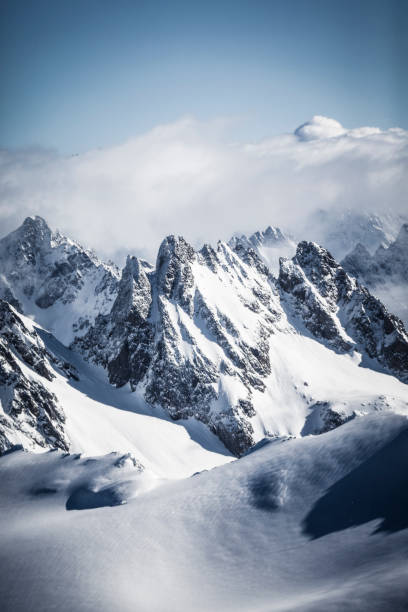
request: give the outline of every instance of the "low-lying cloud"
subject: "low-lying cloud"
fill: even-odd
[[[51,151],[1,151],[0,156],[0,224],[2,235],[17,227],[27,215],[38,214],[44,217],[53,228],[57,228],[105,256],[117,258],[124,252],[132,252],[153,259],[162,238],[169,233],[181,234],[195,245],[228,238],[235,232],[251,232],[271,224],[298,231],[307,217],[317,209],[350,208],[358,210],[404,212],[408,190],[408,132],[397,128],[384,131],[370,127],[348,130],[335,120],[323,117],[315,117],[294,132],[251,144],[230,143],[222,121],[203,123],[191,118],[184,118],[174,123],[157,127],[120,145],[101,150],[94,150],[80,156],[65,157]]]

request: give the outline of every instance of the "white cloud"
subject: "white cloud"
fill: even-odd
[[[318,139],[335,137],[346,134],[345,129],[337,120],[317,115],[310,120],[298,127],[295,131],[295,135],[301,140],[309,141]]]
[[[349,207],[359,209],[400,211],[406,206],[408,143],[408,132],[398,129],[383,131],[376,128],[345,129],[334,119],[315,117],[295,132],[253,144],[231,144],[226,136],[223,121],[202,123],[188,117],[171,124],[160,126],[125,143],[108,149],[91,151],[81,156],[66,157],[47,151],[3,151],[0,155],[0,219],[2,234],[16,228],[28,214],[39,214],[55,227],[106,256],[116,256],[120,253],[133,252],[153,259],[162,238],[169,233],[181,234],[194,244],[228,238],[235,231],[249,232],[272,224],[297,228],[305,217],[318,208]]]

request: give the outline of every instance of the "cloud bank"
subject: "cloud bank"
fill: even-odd
[[[271,224],[298,231],[309,215],[318,209],[349,208],[379,212],[402,212],[406,209],[408,188],[408,132],[398,128],[384,131],[370,127],[349,130],[333,119],[317,116],[291,133],[250,144],[234,143],[228,138],[225,121],[203,123],[191,118],[184,118],[171,124],[161,126],[117,146],[67,158],[53,151],[0,151],[0,227],[2,235],[18,226],[27,215],[38,214],[44,217],[53,228],[57,228],[105,256],[121,259],[121,253],[132,252],[153,260],[162,237],[171,233],[180,234],[195,245],[228,238],[235,232],[251,232]]]

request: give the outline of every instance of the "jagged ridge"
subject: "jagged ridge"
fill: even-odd
[[[75,312],[76,319],[70,330],[71,347],[88,360],[104,367],[111,383],[118,387],[128,384],[148,405],[163,407],[173,419],[194,418],[206,424],[234,454],[241,455],[264,435],[295,435],[334,427],[357,414],[353,403],[341,405],[336,396],[316,388],[307,390],[294,350],[306,351],[300,358],[306,368],[310,347],[297,339],[312,338],[335,354],[350,356],[343,364],[360,364],[391,374],[406,382],[408,370],[408,340],[403,324],[336,262],[327,250],[312,242],[300,242],[292,259],[280,258],[278,274],[272,274],[259,249],[267,243],[282,243],[282,233],[271,228],[248,239],[234,239],[228,244],[219,242],[216,248],[206,245],[198,252],[181,237],[168,236],[160,247],[155,268],[135,257],[129,256],[119,281],[115,271],[71,241],[53,234],[41,218],[28,219],[21,228],[1,241],[7,289],[16,301],[23,295],[26,308],[39,307],[34,313]],[[38,426],[44,445],[56,445],[52,438]],[[82,292],[96,296],[82,311]],[[368,404],[376,406],[388,403],[373,394]],[[50,354],[41,360],[58,367]],[[69,316],[63,323],[69,326],[74,319]],[[11,273],[14,257],[17,276]],[[63,418],[56,417],[63,433]],[[22,361],[30,358],[21,354]]]

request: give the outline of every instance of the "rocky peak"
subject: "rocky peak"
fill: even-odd
[[[54,333],[58,339],[68,345],[76,334],[84,333],[99,313],[109,311],[115,298],[119,273],[115,266],[106,265],[91,252],[83,248],[75,242],[50,229],[44,219],[38,216],[27,218],[19,228],[0,240],[0,298],[5,298],[22,312],[28,315],[35,315],[40,324]],[[66,306],[63,318],[55,311],[62,305]]]
[[[181,263],[191,262],[194,258],[195,252],[192,246],[188,244],[184,238],[180,236],[168,235],[162,242],[159,249],[157,260],[157,270],[160,270],[164,266],[174,259]]]
[[[183,237],[177,237],[170,235],[164,239],[159,249],[156,270],[157,285],[159,293],[169,299],[174,299],[187,308],[191,305],[191,296],[189,291],[193,285],[193,275],[191,269],[191,264],[196,260],[196,254],[192,246],[187,243]]]
[[[0,247],[4,252],[3,257],[8,255],[13,257],[17,266],[21,267],[26,264],[35,265],[38,257],[44,249],[50,248],[52,233],[45,220],[38,216],[34,217],[27,217],[23,223],[19,228],[0,240]]]
[[[121,279],[119,283],[117,296],[112,308],[112,315],[115,320],[119,319],[124,320],[132,313],[134,317],[140,317],[144,319],[148,317],[151,301],[151,286],[143,265],[140,259],[134,256],[128,256],[122,274]]]
[[[392,373],[403,381],[408,379],[408,338],[401,320],[389,313],[382,303],[370,294],[368,290],[349,277],[345,271],[326,250],[314,243],[301,242],[298,246],[296,256],[290,261],[282,260],[278,286],[290,297],[290,305],[296,316],[301,318],[305,326],[314,336],[338,351],[345,352],[356,349],[363,354],[363,359],[375,359],[388,372]]]
[[[199,250],[199,254],[202,260],[205,264],[212,272],[216,272],[216,268],[219,263],[219,259],[218,258],[217,253],[212,246],[208,244],[204,244],[200,251]]]
[[[339,265],[327,250],[314,242],[301,241],[298,245],[296,251],[296,260],[306,272],[318,274],[319,273],[324,275],[339,267]]]
[[[340,292],[342,292],[348,287],[349,283],[344,274],[340,266],[326,249],[313,242],[303,241],[299,243],[294,260],[302,269],[306,277],[319,291],[322,296],[329,299],[333,308],[337,300]]]
[[[344,332],[336,315],[338,292],[332,274],[327,273],[324,248],[320,251],[314,243],[300,243],[297,254],[292,260],[281,259],[278,285],[282,292],[282,296],[293,316],[300,319],[308,330],[318,339],[337,352],[348,352],[353,348],[353,344]],[[319,276],[324,269],[324,276]]]
[[[275,243],[283,242],[287,239],[280,229],[281,228],[276,227],[268,226],[264,232],[255,232],[249,239],[251,243],[255,246],[263,245],[268,246],[272,246],[277,244]]]
[[[26,236],[32,236],[36,238],[42,238],[51,236],[51,231],[48,225],[44,219],[40,216],[36,215],[37,216],[30,216],[25,219],[21,227],[22,233]]]
[[[277,276],[279,273],[279,257],[292,257],[295,251],[295,243],[277,227],[270,226],[264,231],[258,231],[248,237],[244,235],[238,236],[234,236],[228,243],[230,247],[242,259],[247,263],[256,267],[261,272],[265,273],[265,265],[272,274]]]
[[[138,257],[129,255],[127,257],[125,266],[122,273],[122,280],[132,280],[138,283],[141,277],[146,275],[144,269],[142,262]]]

